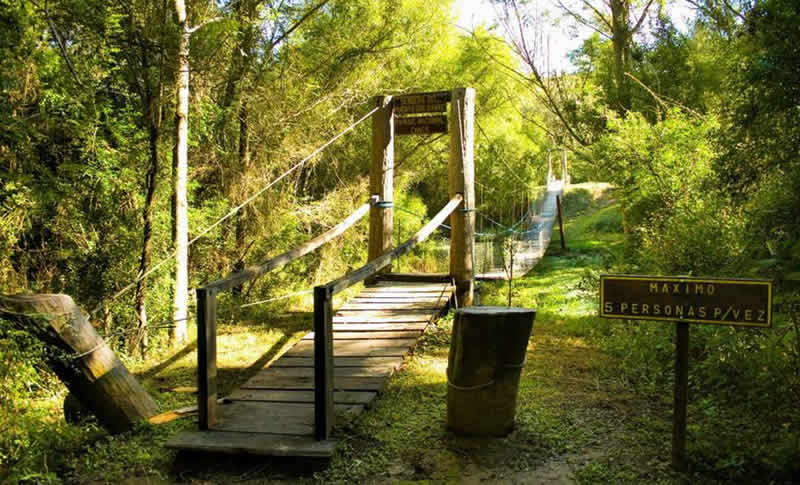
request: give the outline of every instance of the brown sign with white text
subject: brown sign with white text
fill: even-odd
[[[709,278],[619,275],[600,275],[600,316],[604,318],[615,318],[672,321],[683,321],[701,323],[758,327],[771,327],[772,282],[765,280]]]

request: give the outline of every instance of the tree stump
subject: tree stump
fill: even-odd
[[[68,295],[57,294],[0,296],[0,317],[14,324],[47,344],[47,364],[80,402],[97,417],[99,422],[111,432],[123,432],[155,414],[157,410],[156,404],[96,331],[81,310]]]
[[[528,341],[532,330],[536,310],[512,307],[468,307],[456,311],[451,340],[448,366],[447,427],[458,434],[481,436],[504,436],[513,429],[519,380],[525,360]]]

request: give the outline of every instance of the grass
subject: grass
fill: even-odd
[[[178,454],[163,448],[163,443],[177,432],[196,426],[190,418],[158,426],[144,425],[124,435],[111,437],[91,424],[67,425],[60,416],[60,396],[34,403],[29,418],[42,428],[29,463],[44,463],[49,474],[30,478],[28,482],[118,483],[125,478],[133,483],[463,483],[665,483],[759,482],[757,474],[745,470],[749,461],[720,447],[723,440],[737,441],[744,433],[731,418],[740,408],[721,413],[713,400],[695,399],[690,408],[690,455],[694,456],[691,476],[681,476],[670,470],[671,406],[670,367],[660,368],[660,362],[668,362],[672,351],[669,328],[652,338],[652,326],[597,319],[597,274],[618,268],[625,256],[619,208],[608,185],[580,183],[564,195],[567,250],[561,251],[557,233],[545,258],[530,273],[513,282],[513,305],[536,308],[537,315],[520,384],[515,430],[503,439],[460,438],[445,429],[447,384],[446,373],[452,317],[445,317],[426,333],[403,369],[390,379],[386,392],[355,422],[335,430],[340,443],[330,463],[301,460]],[[311,328],[311,313],[287,311],[289,307],[254,307],[250,311],[221,316],[218,359],[223,393],[237,386]],[[175,386],[194,386],[195,347],[191,345],[132,366],[163,410],[194,404],[194,395],[167,391]],[[483,304],[504,306],[507,296],[504,281],[482,286]],[[741,421],[755,431],[760,420]],[[637,369],[647,369],[647,376],[636,376]],[[790,438],[777,440],[791,448]],[[660,342],[661,349],[650,348],[651,342]],[[49,455],[40,450],[56,445]]]

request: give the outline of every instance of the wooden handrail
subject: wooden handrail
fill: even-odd
[[[440,224],[461,204],[463,197],[461,194],[456,194],[436,215],[413,236],[401,245],[390,252],[383,255],[373,260],[356,270],[331,282],[326,285],[330,290],[331,295],[335,295],[351,286],[372,276],[392,262],[392,260],[407,253],[417,244],[427,239]]]
[[[335,420],[334,407],[334,378],[332,304],[332,296],[352,285],[368,278],[390,264],[392,260],[409,252],[415,245],[429,237],[433,232],[463,201],[462,194],[456,194],[440,211],[411,238],[393,250],[374,259],[358,269],[325,285],[314,287],[314,435],[317,440],[328,440]]]
[[[281,254],[259,265],[250,266],[239,272],[232,274],[225,278],[215,281],[204,286],[209,289],[213,288],[219,291],[230,289],[245,282],[262,276],[268,272],[283,266],[311,252],[340,235],[368,213],[370,207],[379,200],[377,196],[372,196],[369,200],[341,222],[321,235],[299,246]]]
[[[371,196],[369,201],[361,206],[344,220],[321,235],[304,244],[271,259],[260,265],[256,265],[200,288],[196,289],[197,305],[198,347],[198,393],[199,425],[201,430],[209,430],[222,419],[217,412],[216,322],[216,300],[218,292],[232,288],[246,281],[257,278],[272,270],[278,268],[311,252],[340,235],[368,213],[371,206],[378,201],[378,196]]]

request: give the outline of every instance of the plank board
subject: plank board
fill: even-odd
[[[428,296],[440,296],[447,297],[451,292],[446,288],[438,287],[427,289],[428,288],[410,287],[395,287],[372,286],[366,288],[356,296],[369,295],[394,295],[413,296],[417,295]]]
[[[314,392],[303,390],[276,390],[254,389],[237,389],[227,398],[234,401],[280,402],[295,403],[314,403]],[[338,391],[334,393],[334,400],[335,404],[356,404],[367,405],[376,397],[377,392],[371,391]]]
[[[338,367],[334,368],[334,377],[376,377],[387,376],[393,372],[395,366],[390,363],[369,366],[351,367]],[[314,367],[275,367],[271,366],[259,371],[254,377],[247,381],[248,382],[266,377],[314,377]]]
[[[372,367],[393,366],[398,367],[405,360],[401,357],[334,357],[334,364],[336,368],[341,367]],[[284,356],[270,366],[270,368],[281,367],[314,367],[313,358],[309,357],[286,357]]]
[[[438,290],[440,291],[444,288],[450,287],[449,283],[431,282],[418,282],[396,281],[385,281],[381,280],[376,282],[367,289],[378,288],[394,288],[399,291],[403,290],[410,291],[434,291]]]
[[[347,309],[343,309],[337,312],[336,316],[356,316],[373,318],[392,317],[403,317],[426,316],[430,319],[437,315],[439,310],[411,309],[393,309],[379,310],[373,309],[367,310]]]
[[[301,435],[313,433],[314,415],[314,409],[313,404],[299,403],[287,403],[234,401],[221,407],[223,417],[222,422],[215,425],[213,430],[278,434],[289,435]],[[364,405],[344,405],[340,404],[335,406],[337,421],[342,422],[348,421],[362,412]]]
[[[403,365],[405,356],[431,321],[448,306],[453,289],[448,281],[436,282],[425,275],[414,275],[414,281],[378,281],[345,304],[333,318],[334,372],[334,399],[337,423],[341,424],[360,414],[385,387],[388,376]],[[334,446],[332,441],[314,441],[314,385],[313,333],[309,333],[269,366],[259,371],[243,385],[228,396],[220,407],[222,421],[211,430],[184,432],[168,442],[167,447],[186,450],[289,456],[330,457]]]
[[[346,340],[335,340],[333,352],[335,356],[369,357],[390,356],[404,356],[412,346],[416,343],[416,339],[377,339],[375,340],[354,340],[350,341]],[[291,357],[313,357],[313,341],[300,341],[284,355]]]
[[[381,323],[376,322],[358,323],[349,322],[333,323],[334,336],[337,332],[353,332],[394,331],[416,330],[421,331],[427,327],[428,321],[417,322]]]
[[[313,376],[309,377],[295,376],[256,376],[243,385],[241,389],[261,389],[284,390],[314,390],[314,380]],[[334,384],[334,390],[351,391],[374,391],[378,392],[382,391],[386,382],[386,377],[340,377],[335,379]]]
[[[387,303],[391,304],[398,303],[414,303],[423,302],[437,304],[445,302],[443,297],[437,294],[436,295],[418,294],[414,296],[407,294],[399,294],[395,293],[391,294],[383,294],[365,295],[363,292],[359,297],[353,298],[348,301],[348,303],[354,302],[361,303]]]
[[[167,448],[200,452],[209,452],[229,454],[248,454],[272,456],[285,456],[315,458],[331,458],[335,445],[334,440],[316,441],[311,435],[301,436],[291,436],[272,434],[246,432],[204,431],[185,431],[170,439],[166,444]]]
[[[379,302],[381,303],[366,303],[354,302],[352,303],[348,303],[339,308],[343,311],[361,310],[374,311],[411,310],[422,310],[432,312],[439,310],[439,306],[428,302],[413,302],[391,303]]]
[[[342,311],[333,317],[333,323],[380,323],[384,324],[395,323],[411,323],[430,322],[435,315],[431,312],[418,312],[414,313],[404,312],[381,312],[359,311]]]
[[[348,332],[344,331],[334,332],[334,340],[353,340],[376,339],[416,339],[421,335],[421,331],[409,330],[411,331],[375,331],[369,332],[365,331],[357,332]],[[314,332],[312,332],[304,336],[302,340],[314,340]]]

